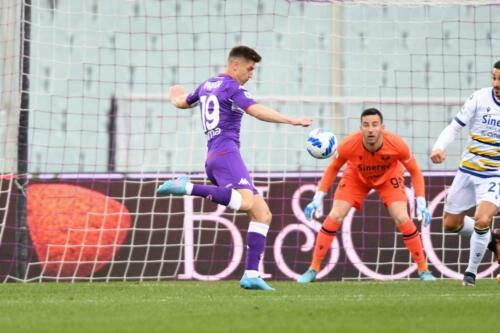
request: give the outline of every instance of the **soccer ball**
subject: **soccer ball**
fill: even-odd
[[[308,136],[307,140],[306,145],[307,150],[312,157],[319,159],[323,159],[327,158],[331,156],[335,153],[337,144],[337,140],[334,134],[329,130],[321,128],[318,128],[311,131]]]

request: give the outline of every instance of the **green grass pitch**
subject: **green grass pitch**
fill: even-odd
[[[463,288],[460,281],[442,281],[431,283],[415,281],[381,282],[318,282],[302,286],[293,282],[269,282],[278,290],[274,292],[254,292],[240,289],[237,281],[210,282],[186,282],[176,281],[161,282],[61,283],[22,284],[12,283],[0,285],[0,332],[12,333],[19,332],[67,332],[71,333],[86,332],[271,332],[406,332],[428,333],[433,332],[497,332],[500,319],[500,284],[493,280],[479,280],[475,288]]]

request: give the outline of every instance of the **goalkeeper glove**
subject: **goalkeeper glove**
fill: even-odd
[[[431,218],[430,213],[427,207],[425,198],[423,197],[417,197],[416,199],[417,209],[416,207],[417,214],[417,218],[419,221],[423,221],[423,225],[426,227],[430,224]]]
[[[312,218],[313,212],[316,218],[320,218],[323,214],[323,198],[325,194],[324,192],[318,191],[317,191],[313,197],[313,201],[308,204],[305,209],[304,212],[306,219],[310,221]]]

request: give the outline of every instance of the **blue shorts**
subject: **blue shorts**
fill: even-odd
[[[253,183],[253,179],[251,178],[247,169],[240,155],[239,151],[232,151],[228,152],[209,152],[205,165],[206,174],[211,182],[215,185],[222,187],[238,189],[247,189],[252,190],[254,194],[258,193]]]

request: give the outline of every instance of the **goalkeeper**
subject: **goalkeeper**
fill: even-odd
[[[428,269],[420,234],[408,213],[402,165],[409,171],[416,194],[417,212],[418,218],[427,226],[430,222],[430,215],[426,205],[424,179],[414,157],[403,139],[396,135],[384,130],[383,117],[380,111],[374,108],[362,111],[360,131],[351,134],[339,144],[336,155],[325,171],[319,183],[319,187],[312,202],[308,204],[305,210],[305,217],[310,220],[313,214],[318,218],[322,215],[323,198],[333,183],[341,167],[347,162],[347,166],[343,176],[335,191],[333,206],[329,214],[324,221],[317,236],[311,264],[309,269],[297,279],[298,283],[308,283],[314,281],[324,258],[329,250],[343,220],[353,206],[359,210],[367,194],[373,189],[378,193],[403,236],[403,240],[417,266],[420,279],[424,281],[434,281],[435,278]]]

